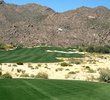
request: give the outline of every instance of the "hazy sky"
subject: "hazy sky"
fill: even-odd
[[[79,7],[84,6],[93,8],[99,6],[104,6],[110,9],[110,0],[3,0],[7,3],[11,3],[20,5],[30,3],[35,3],[40,4],[40,5],[49,7],[58,12],[63,12],[69,10],[75,9]]]

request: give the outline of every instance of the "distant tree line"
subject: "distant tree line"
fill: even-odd
[[[99,46],[94,45],[91,45],[87,46],[83,46],[78,48],[78,49],[80,52],[85,51],[86,52],[90,52],[103,53],[110,53],[110,46],[109,45]]]

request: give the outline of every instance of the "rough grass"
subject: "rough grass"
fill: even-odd
[[[65,48],[55,47],[37,47],[35,48],[18,48],[14,50],[6,51],[0,51],[0,62],[3,63],[9,63],[24,62],[28,62],[37,63],[41,62],[41,63],[45,62],[43,63],[54,62],[58,62],[62,60],[56,59],[56,57],[83,57],[83,54],[74,53],[72,54],[61,53],[55,52],[46,52],[46,50],[52,50],[65,51],[69,51],[69,50]]]
[[[110,85],[106,83],[102,83],[90,82],[82,81],[64,80],[56,80],[38,79],[0,79],[0,100],[110,100],[110,94],[109,96],[110,90]]]

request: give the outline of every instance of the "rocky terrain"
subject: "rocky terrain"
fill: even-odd
[[[67,11],[62,13],[56,12],[50,8],[36,4],[28,4],[22,5],[8,4],[2,1],[0,1],[0,42],[3,42],[7,44],[21,45],[26,46],[36,46],[40,45],[55,46],[69,47],[70,46],[84,44],[106,45],[110,45],[110,10],[106,8],[101,6],[94,8],[82,7],[72,10]]]

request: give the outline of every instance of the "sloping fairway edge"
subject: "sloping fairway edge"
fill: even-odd
[[[110,90],[110,84],[105,83],[91,82],[83,81],[65,80],[55,80],[37,79],[0,79],[0,100],[110,100],[110,94],[109,96]]]
[[[45,52],[48,50],[53,50],[64,51],[68,52],[69,50],[65,48],[57,47],[37,47],[33,48],[18,48],[14,50],[4,51],[0,51],[0,63],[11,63],[22,62],[27,63],[25,62],[40,63],[47,63],[58,62],[63,61],[55,58],[58,57],[64,57],[68,58],[70,57],[74,57],[78,58],[83,57],[83,54],[73,53],[69,54],[67,53],[51,52]]]

